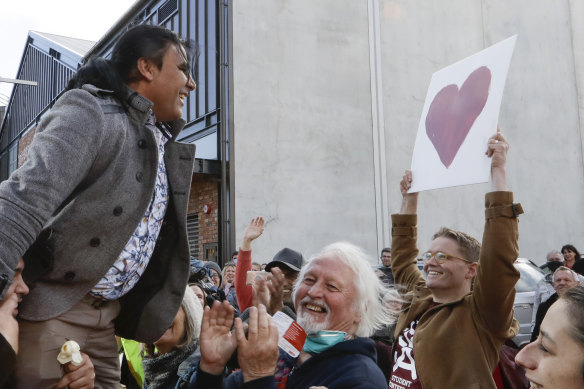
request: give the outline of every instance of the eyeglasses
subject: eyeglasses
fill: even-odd
[[[468,263],[473,263],[473,262],[463,258],[447,254],[440,251],[433,252],[429,251],[426,251],[422,256],[422,258],[424,262],[428,262],[433,256],[437,262],[441,265],[446,261],[453,258],[458,259],[459,259]]]

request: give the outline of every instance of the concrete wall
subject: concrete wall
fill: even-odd
[[[263,215],[267,220],[266,233],[255,246],[258,255],[253,258],[265,261],[286,245],[308,255],[336,240],[349,240],[366,247],[375,247],[375,207],[372,186],[371,104],[369,68],[368,19],[366,3],[346,0],[341,7],[338,0],[262,1],[238,1],[233,2],[234,125],[236,238],[239,243],[245,227],[254,216]]]
[[[584,182],[583,178],[584,86],[584,4],[578,0],[519,0],[511,3],[498,0],[318,0],[238,0],[233,2],[233,63],[235,199],[237,242],[250,219],[261,214],[268,220],[265,234],[254,246],[262,262],[285,245],[309,254],[338,239],[348,240],[365,248],[376,259],[380,248],[390,241],[385,223],[388,213],[400,210],[399,179],[408,166],[431,73],[514,34],[519,35],[504,94],[499,122],[512,147],[509,158],[509,185],[526,211],[520,222],[520,255],[542,263],[546,252],[568,242],[584,249]],[[427,247],[432,233],[443,224],[481,236],[483,220],[483,194],[490,189],[488,183],[421,193],[420,203],[420,249]]]

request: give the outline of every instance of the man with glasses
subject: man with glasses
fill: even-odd
[[[417,266],[417,193],[407,194],[412,182],[411,172],[407,171],[400,184],[403,198],[400,214],[392,215],[393,230],[392,263],[396,284],[403,286],[405,303],[396,325],[392,373],[389,388],[420,388],[424,387],[445,388],[496,388],[492,375],[499,359],[499,351],[505,340],[514,336],[518,328],[517,323],[513,318],[514,286],[520,275],[512,264],[518,256],[518,215],[523,212],[519,204],[513,204],[512,193],[507,190],[505,165],[508,146],[502,134],[498,133],[489,139],[487,154],[491,158],[492,192],[486,195],[486,217],[482,248],[478,241],[465,233],[447,228],[440,229],[422,255],[426,280]]]

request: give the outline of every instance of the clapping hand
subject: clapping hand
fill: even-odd
[[[248,335],[246,339],[243,323],[239,317],[235,321],[235,331],[237,338],[238,361],[243,373],[244,382],[248,382],[252,380],[268,376],[273,375],[275,370],[279,355],[278,346],[278,329],[273,319],[267,312],[265,306],[260,304],[258,308],[254,307],[250,308]]]
[[[226,364],[231,357],[237,345],[237,339],[231,332],[234,309],[227,300],[220,303],[216,300],[211,308],[205,307],[202,324],[200,337],[201,357],[200,367],[202,371],[210,374],[217,375],[223,373]]]

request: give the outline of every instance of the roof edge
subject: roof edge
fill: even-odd
[[[83,64],[89,58],[102,48],[105,44],[110,43],[111,39],[124,27],[125,27],[128,21],[132,20],[140,9],[152,0],[137,0],[114,24],[96,43],[85,55],[82,59]]]

